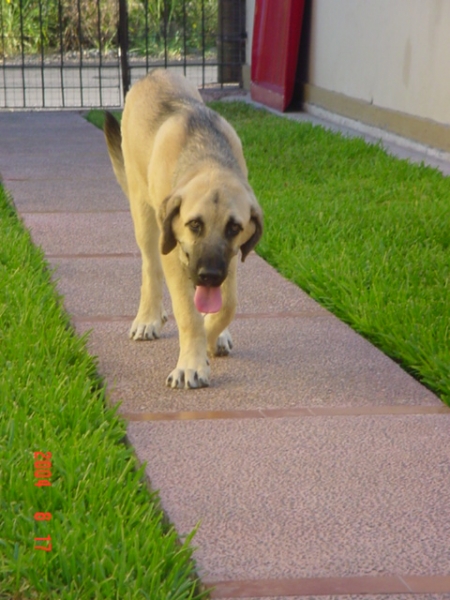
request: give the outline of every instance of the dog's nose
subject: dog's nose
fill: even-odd
[[[224,273],[223,269],[207,267],[200,267],[197,274],[198,278],[198,284],[204,286],[212,287],[216,287],[220,286],[223,282],[224,278]]]

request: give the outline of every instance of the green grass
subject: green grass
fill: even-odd
[[[101,129],[103,128],[105,111],[96,109],[93,109],[85,114],[85,118],[92,124]],[[117,111],[112,110],[111,112],[120,122],[122,111]]]
[[[310,124],[292,122],[240,103],[218,103],[210,105],[233,124],[242,140],[250,174],[250,181],[265,212],[265,232],[257,250],[259,254],[323,305],[375,344],[440,396],[450,406],[450,180],[434,169],[394,158],[377,145],[370,145],[359,139],[349,139]],[[100,126],[102,114],[93,115]]]
[[[191,535],[181,543],[174,529],[165,522],[155,494],[149,491],[144,475],[144,467],[138,468],[133,452],[124,444],[125,426],[114,410],[106,407],[104,387],[97,373],[96,362],[86,352],[84,339],[75,335],[54,288],[41,251],[33,246],[4,191],[0,188],[0,481],[0,599],[86,600],[117,599],[186,600],[200,597],[192,560]],[[50,487],[35,487],[34,451],[52,452]],[[35,537],[51,537],[52,551],[34,550],[35,545],[47,545],[48,541],[34,542]],[[51,520],[35,520],[34,514],[51,513]]]

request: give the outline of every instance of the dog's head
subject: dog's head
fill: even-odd
[[[162,204],[159,214],[159,220],[161,231],[161,254],[168,254],[178,246],[180,259],[188,268],[189,275],[195,286],[205,286],[209,288],[216,288],[221,285],[227,276],[230,260],[241,251],[243,261],[260,239],[263,227],[262,212],[250,187],[230,172],[229,176],[225,175],[199,175],[178,188]]]

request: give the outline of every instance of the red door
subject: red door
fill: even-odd
[[[292,99],[294,87],[305,0],[256,0],[252,52],[251,79],[251,97],[256,101],[281,111],[285,111]]]

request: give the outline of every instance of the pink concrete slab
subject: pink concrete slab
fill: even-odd
[[[22,146],[29,149],[42,148],[42,140],[53,140],[58,143],[76,148],[82,146],[89,152],[90,146],[86,142],[86,134],[93,126],[82,117],[79,111],[58,111],[0,111],[0,126],[2,133],[2,138],[10,145],[12,150],[16,150]]]
[[[44,181],[38,182],[34,179],[23,179],[20,175],[18,179],[4,178],[4,185],[11,194],[20,213],[51,212],[84,212],[89,213],[101,211],[128,210],[128,202],[118,188],[117,184],[108,178],[101,176],[85,178],[82,185],[79,178],[73,173],[70,179],[53,175]]]
[[[53,131],[60,131],[69,128],[73,131],[78,131],[83,128],[83,123],[80,122],[80,116],[78,111],[2,111],[0,114],[0,126],[2,130],[2,137],[10,143],[19,144],[24,142],[24,133],[30,133],[31,129],[35,135],[27,137],[30,144],[34,142],[38,144],[37,136]]]
[[[306,316],[318,316],[327,317],[331,315],[297,286],[280,276],[278,272],[255,253],[253,251],[244,263],[239,262],[238,273],[238,313],[269,314],[275,313]]]
[[[368,594],[358,595],[350,594],[328,595],[318,595],[317,593],[313,595],[291,596],[265,596],[251,597],[245,596],[243,600],[316,600],[320,597],[320,600],[450,600],[450,594],[443,594],[439,593],[425,594],[393,593],[385,594]],[[219,598],[222,600],[236,600],[236,595],[233,598],[229,597],[217,596],[213,595],[212,598]]]
[[[420,585],[420,593],[436,597],[444,596],[450,592],[450,576],[437,575],[433,576],[423,575],[378,575],[372,576],[365,575],[345,577],[331,577],[272,579],[256,579],[210,582],[212,600],[227,598],[247,598],[251,596],[277,596],[281,595],[291,597],[300,594],[304,597],[329,597],[347,595],[351,597],[360,597],[367,594],[382,594],[389,599],[400,594],[409,595],[418,591],[416,585]]]
[[[32,153],[28,155],[25,149],[19,162],[18,156],[1,161],[4,180],[34,181],[39,184],[58,179],[70,181],[78,176],[79,181],[84,178],[89,179],[111,175],[114,182],[114,179],[106,149],[100,143],[97,152],[75,152],[71,149],[57,149],[53,152],[46,152],[39,155]]]
[[[388,595],[384,594],[374,595],[370,594],[358,595],[350,595],[346,594],[332,595],[297,596],[285,596],[281,597],[279,596],[249,597],[245,597],[245,600],[317,600],[320,596],[320,600],[450,600],[450,594],[398,594],[394,593]],[[235,598],[227,598],[220,596],[221,600],[235,600]]]
[[[133,254],[139,258],[139,251],[134,236],[131,215],[128,210],[112,212],[81,213],[24,213],[24,224],[30,229],[34,243],[44,248],[47,255],[92,255]]]
[[[148,461],[146,471],[154,488],[159,490],[163,507],[181,535],[201,523],[194,542],[197,547],[194,557],[204,582],[291,578],[377,576],[450,575],[448,540],[450,536],[450,415],[299,419],[206,421],[169,423],[129,423],[128,435],[141,460]]]
[[[52,183],[60,180],[68,182],[69,188],[72,181],[78,182],[86,177],[94,180],[105,175],[108,181],[115,182],[106,148],[103,133],[75,113],[40,113],[25,113],[0,115],[0,128],[2,141],[6,151],[1,158],[0,171],[7,187],[14,188],[14,182],[33,181],[38,193],[51,192]]]
[[[49,258],[50,265],[55,269],[54,278],[57,282],[58,289],[64,297],[65,309],[77,318],[105,316],[114,317],[125,314],[130,320],[130,324],[138,309],[141,280],[141,260],[138,254],[119,257],[113,256],[98,258]]]
[[[402,405],[439,407],[443,404],[429,391],[408,375],[397,365],[346,326],[334,318],[250,318],[244,317],[235,320],[230,329],[233,336],[234,347],[230,357],[213,359],[211,363],[212,377],[210,388],[190,391],[172,390],[165,387],[165,379],[176,364],[178,356],[178,338],[175,323],[172,319],[165,326],[160,340],[149,342],[132,342],[127,337],[129,322],[104,322],[86,319],[77,323],[80,333],[92,328],[89,347],[99,358],[100,369],[112,386],[111,395],[113,400],[123,400],[122,411],[126,413],[168,411],[239,410],[264,408],[394,406]]]
[[[76,317],[102,317],[122,315],[134,316],[138,305],[141,281],[141,260],[129,229],[127,241],[116,241],[117,248],[135,248],[135,255],[111,256],[106,255],[87,257],[81,255],[68,257],[53,254],[49,259],[50,265],[56,269],[55,278],[58,279],[60,292],[65,296],[66,307]],[[293,284],[281,278],[277,272],[260,258],[253,254],[238,268],[238,313],[270,316],[274,318],[289,316],[315,316],[331,318],[331,314],[324,309]],[[55,250],[61,234],[54,232],[48,234],[47,238],[42,240],[44,249]],[[102,235],[103,239],[108,241],[108,249],[112,248],[111,232],[106,231]],[[76,245],[78,240],[69,234],[67,244],[73,249]],[[85,234],[80,233],[79,238],[80,243],[90,243]],[[171,311],[171,302],[166,294],[166,310]],[[93,247],[97,248],[97,241],[92,241]]]

